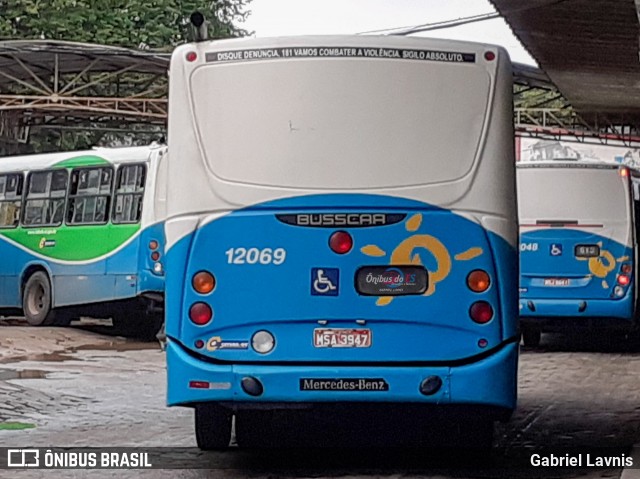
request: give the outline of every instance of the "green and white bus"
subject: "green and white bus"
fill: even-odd
[[[165,206],[161,166],[167,153],[166,147],[153,144],[147,147],[99,148],[92,150],[0,158],[0,314],[23,314],[30,325],[67,324],[72,318],[80,316],[111,317],[115,326],[124,332],[139,335],[154,335],[162,325],[164,295],[164,242],[163,221]]]

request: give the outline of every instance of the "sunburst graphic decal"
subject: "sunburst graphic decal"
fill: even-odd
[[[429,270],[429,284],[424,296],[431,296],[436,290],[436,285],[443,280],[450,274],[452,267],[452,259],[448,250],[441,241],[432,235],[416,233],[403,240],[390,254],[389,265],[424,265],[421,256],[415,250],[423,249],[435,259],[437,266],[436,270]],[[473,247],[454,256],[454,261],[466,261],[480,256],[484,251],[479,247]],[[405,224],[406,232],[417,232],[422,225],[423,217],[420,212],[408,218]],[[360,251],[367,256],[376,257],[384,257],[388,254],[379,246],[370,244],[362,247]],[[381,296],[376,300],[376,305],[385,306],[393,302],[394,296]]]

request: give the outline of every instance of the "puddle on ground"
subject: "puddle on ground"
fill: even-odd
[[[58,352],[51,352],[49,353],[40,353],[26,354],[21,356],[17,356],[0,359],[0,363],[11,363],[27,361],[59,362],[65,361],[76,360],[81,360],[78,358],[76,358],[69,354]]]
[[[84,350],[113,351],[118,352],[140,350],[160,350],[159,342],[141,342],[135,341],[117,342],[113,342],[109,342],[94,344],[85,344],[77,346],[73,346],[65,349],[66,352],[74,352]]]
[[[19,379],[43,379],[47,377],[48,372],[40,370],[32,370],[28,369],[24,370],[20,370],[0,369],[0,380],[4,381],[8,380]]]

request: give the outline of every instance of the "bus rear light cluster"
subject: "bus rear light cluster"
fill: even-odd
[[[493,318],[494,312],[492,306],[488,302],[484,301],[477,301],[470,306],[469,313],[471,319],[475,322],[479,324],[485,324],[489,322]]]
[[[208,294],[212,292],[215,288],[216,282],[214,275],[207,271],[200,271],[193,276],[192,281],[192,285],[194,290],[200,294]]]
[[[213,311],[211,307],[207,304],[202,302],[197,302],[192,305],[189,311],[189,317],[191,321],[195,324],[199,326],[203,326],[207,324],[212,320],[213,316]]]
[[[486,271],[482,270],[473,270],[467,277],[467,285],[470,290],[474,292],[479,293],[486,291],[489,287],[491,283],[490,276]]]

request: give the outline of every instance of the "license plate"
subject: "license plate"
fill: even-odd
[[[544,286],[551,286],[555,287],[568,286],[570,285],[570,280],[567,278],[548,278],[544,280]]]
[[[314,329],[314,347],[319,348],[366,348],[371,346],[372,338],[371,329],[351,329],[342,328],[338,329]]]
[[[423,266],[407,265],[393,265],[391,266],[364,266],[359,269],[356,274],[356,289],[361,295],[378,296],[419,295],[424,293],[427,289],[428,285],[428,275],[426,270]]]

